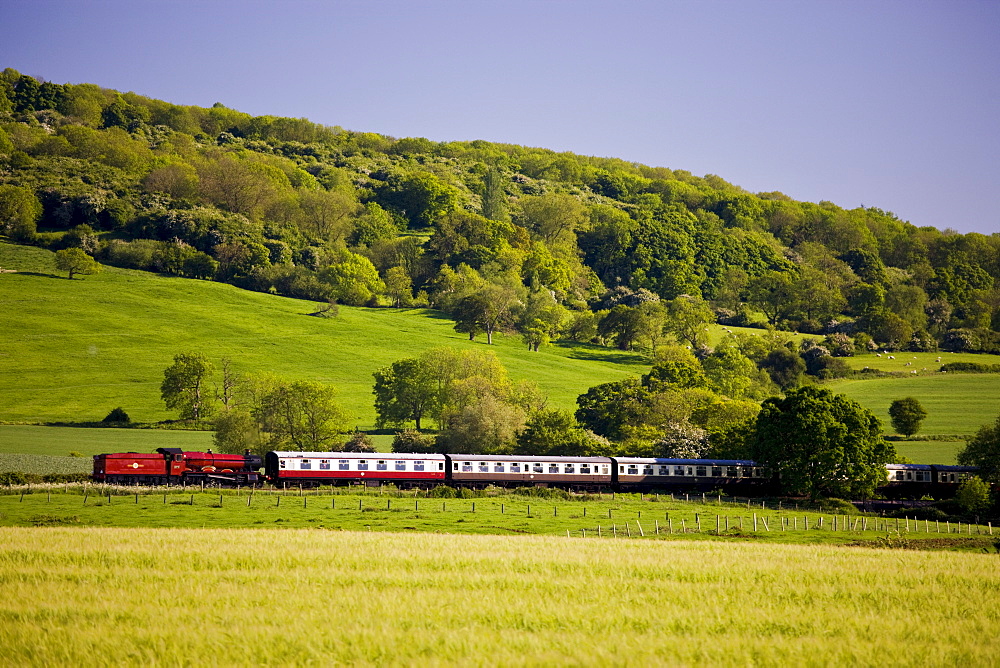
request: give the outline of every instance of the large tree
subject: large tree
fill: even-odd
[[[825,495],[849,498],[868,497],[885,478],[885,464],[895,458],[894,447],[883,439],[880,422],[876,416],[853,400],[825,389],[808,386],[788,392],[784,398],[771,398],[763,403],[751,440],[752,456],[779,476],[781,487],[787,493],[807,493],[813,498]]]
[[[893,401],[888,410],[893,427],[897,432],[907,437],[913,435],[919,430],[921,422],[928,414],[917,399],[910,397]]]
[[[198,420],[210,414],[209,394],[206,385],[214,367],[205,355],[197,353],[182,353],[174,356],[174,363],[164,370],[164,379],[161,385],[161,397],[169,410],[180,410],[181,418]]]
[[[86,275],[98,273],[103,269],[102,265],[96,262],[93,258],[80,248],[68,248],[56,252],[55,257],[55,264],[58,269],[68,272],[68,278],[72,279],[75,274],[82,274]]]
[[[1000,415],[994,423],[985,425],[979,429],[963,450],[956,455],[958,464],[966,466],[976,466],[980,468],[979,474],[982,479],[995,484],[1000,483]]]
[[[279,382],[261,401],[260,417],[265,430],[271,434],[271,447],[305,451],[318,451],[329,450],[347,427],[347,417],[335,400],[335,391],[333,387],[310,381]]]
[[[407,358],[398,360],[387,367],[381,368],[374,373],[375,382],[373,390],[377,415],[377,427],[400,426],[412,420],[418,432],[421,428],[421,420],[439,404],[440,390],[438,380],[430,363],[421,359]]]

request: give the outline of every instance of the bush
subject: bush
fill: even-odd
[[[432,498],[456,498],[458,494],[457,490],[453,487],[446,485],[438,485],[429,491],[429,496]]]
[[[105,423],[130,424],[131,422],[130,416],[126,413],[122,407],[116,407],[100,422]]]
[[[437,449],[436,440],[434,436],[421,433],[415,430],[407,429],[396,433],[392,445],[392,451],[400,453],[436,453]]]
[[[858,514],[858,509],[851,502],[837,498],[826,498],[819,499],[813,504],[817,510],[828,512],[834,512],[845,515]]]
[[[1000,373],[1000,364],[986,364],[966,362],[954,362],[941,365],[940,372],[979,373]]]

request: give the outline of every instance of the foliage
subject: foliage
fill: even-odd
[[[103,423],[127,424],[131,423],[131,419],[128,414],[122,407],[116,407],[109,412],[102,420]]]
[[[969,441],[963,450],[958,453],[957,460],[960,465],[975,466],[979,467],[979,476],[988,483],[1000,484],[1000,415],[993,423],[981,427]]]
[[[991,504],[990,485],[976,475],[968,478],[960,483],[954,499],[957,504],[964,512],[972,514],[980,512],[989,508]]]
[[[899,433],[908,437],[919,431],[920,426],[927,413],[918,400],[912,397],[894,400],[888,410],[894,429]]]
[[[757,419],[751,445],[752,456],[779,476],[782,488],[789,493],[807,493],[812,498],[824,495],[853,498],[870,496],[885,476],[884,464],[892,461],[895,455],[893,447],[882,439],[880,422],[872,413],[843,395],[836,395],[828,390],[808,386],[788,392],[784,398],[774,398],[766,400]]]
[[[431,435],[423,434],[415,430],[405,429],[395,434],[392,444],[392,451],[403,453],[436,453],[437,449],[435,437]]]
[[[371,453],[376,452],[376,449],[371,439],[366,433],[359,431],[354,431],[341,448],[343,452]]]
[[[173,364],[165,369],[163,373],[164,378],[160,388],[163,401],[169,410],[179,410],[182,419],[200,420],[210,415],[212,407],[205,386],[214,368],[205,355],[198,353],[180,353],[175,355]]]
[[[279,381],[261,399],[259,418],[264,430],[271,435],[270,448],[280,450],[318,451],[332,450],[346,429],[347,417],[336,401],[334,388],[312,381]]]
[[[374,378],[375,409],[378,415],[376,426],[380,428],[402,425],[412,420],[415,424],[416,430],[420,431],[423,417],[439,408],[441,386],[430,364],[424,360],[416,358],[399,359],[391,365],[375,371]]]
[[[87,275],[99,273],[103,268],[89,255],[83,250],[79,248],[67,248],[56,252],[55,257],[55,264],[56,268],[68,272],[68,278],[72,279],[74,274],[82,274]]]

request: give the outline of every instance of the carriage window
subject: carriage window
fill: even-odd
[[[440,471],[444,471],[444,464],[443,462],[439,462],[438,465],[438,470]]]
[[[620,468],[620,473],[624,473],[625,471],[625,469],[624,465],[621,465]]]
[[[497,473],[504,473],[505,471],[505,465],[502,463],[495,463],[494,466],[494,472]],[[513,466],[512,464],[512,468],[513,470]]]
[[[566,464],[564,467],[564,473],[567,474],[574,474],[575,472],[575,466],[572,464]]]
[[[520,463],[513,463],[510,465],[511,473],[520,473]]]
[[[580,471],[581,474],[587,475],[591,474],[591,467],[587,464],[581,464]]]
[[[279,468],[282,469],[286,469],[287,464],[286,460],[279,460]]]
[[[602,465],[601,469],[603,475],[608,475],[609,473],[609,466],[607,465]]]
[[[554,474],[558,474],[559,470],[558,464],[549,464],[549,473]]]
[[[726,476],[735,478],[739,476],[739,471],[738,467],[734,466],[727,466],[726,469]]]
[[[413,469],[415,471],[425,471],[425,462],[421,460],[417,460],[412,464],[414,464]]]
[[[696,475],[700,477],[702,477],[706,476],[706,467],[704,466],[700,466],[696,467]]]
[[[381,470],[383,471],[388,469],[388,464],[386,460],[377,460],[377,470]]]
[[[926,482],[929,480],[927,472],[923,471],[917,471],[916,474],[916,481],[921,482]]]
[[[349,460],[341,459],[338,463],[339,470],[346,471],[350,468]]]
[[[665,476],[669,475],[669,467],[665,465],[660,465],[658,468],[658,475],[661,476]]]
[[[653,475],[653,469],[652,465],[643,465],[643,475]]]
[[[369,464],[367,460],[359,460],[357,463],[357,468],[359,471],[368,470],[369,468]]]
[[[722,467],[718,466],[713,466],[711,475],[714,477],[720,477],[722,474]]]
[[[488,463],[484,462],[480,462],[478,468],[480,473],[489,473],[489,467]]]
[[[627,471],[629,475],[637,475],[638,473],[638,469],[637,465],[631,464],[633,465],[628,465],[628,471]]]
[[[320,460],[319,465],[319,469],[324,470],[330,470],[331,468],[331,461],[329,460]]]
[[[312,468],[312,464],[311,460],[307,459],[301,459],[300,462],[300,469],[304,470],[308,470]]]
[[[398,471],[405,471],[406,469],[406,461],[404,460],[396,460],[395,465],[395,470]]]
[[[684,476],[685,474],[684,467],[682,466],[675,466],[674,469],[674,475],[679,476]]]
[[[686,472],[687,476],[693,476],[694,474],[694,467],[690,466],[688,466]]]
[[[541,463],[537,463],[533,465],[533,472],[536,473],[543,473],[543,466]]]
[[[463,462],[462,465],[462,471],[465,472],[472,472],[473,470],[473,466],[471,462]]]

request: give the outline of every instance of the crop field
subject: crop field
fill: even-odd
[[[468,536],[303,530],[166,530],[148,529],[0,528],[0,574],[6,589],[0,608],[0,646],[8,665],[206,664],[325,665],[872,665],[992,665],[1000,624],[994,605],[1000,589],[996,555],[812,546],[575,539],[533,536]]]
[[[83,454],[88,460],[92,455],[110,452],[153,452],[159,447],[178,447],[186,450],[201,451],[211,446],[213,433],[208,431],[56,427],[21,425],[0,425],[0,453],[16,453],[55,456],[68,456],[72,453]]]
[[[554,406],[573,408],[576,397],[592,386],[648,370],[647,360],[640,355],[585,344],[558,344],[536,353],[525,350],[518,336],[498,336],[490,348],[481,337],[475,343],[453,330],[451,320],[432,310],[341,307],[337,318],[310,317],[320,307],[315,303],[240,290],[229,285],[106,267],[104,273],[70,281],[54,271],[51,252],[0,243],[0,267],[19,271],[0,274],[0,330],[8,337],[0,361],[0,375],[9,380],[0,389],[0,420],[8,422],[97,421],[119,405],[137,422],[152,422],[178,417],[165,409],[158,393],[163,371],[178,352],[203,352],[217,363],[223,357],[231,357],[236,372],[267,371],[294,379],[311,379],[336,386],[343,406],[356,424],[364,429],[374,423],[372,372],[392,362],[438,346],[471,347],[495,352],[514,378],[535,380]]]

